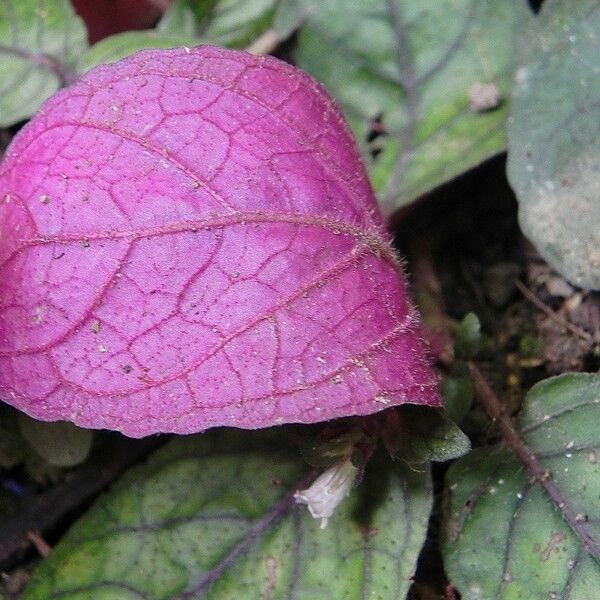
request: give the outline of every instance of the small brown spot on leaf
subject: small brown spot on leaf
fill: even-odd
[[[265,584],[261,593],[261,600],[272,600],[278,578],[278,564],[276,560],[273,556],[269,555],[266,559],[265,564],[266,577],[265,578]]]
[[[546,562],[549,558],[552,552],[556,550],[559,544],[567,538],[567,534],[563,532],[559,532],[552,535],[545,549],[541,552],[540,559],[542,562]]]

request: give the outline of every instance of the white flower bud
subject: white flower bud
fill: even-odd
[[[321,528],[326,527],[329,518],[344,498],[348,496],[358,473],[357,469],[349,458],[335,464],[320,475],[308,489],[297,491],[294,495],[296,502],[306,504],[312,516],[317,519],[321,519]]]

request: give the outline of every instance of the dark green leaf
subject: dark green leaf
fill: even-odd
[[[498,446],[477,449],[451,466],[447,476],[447,487],[450,495],[445,527],[446,537],[443,548],[448,575],[465,599],[508,599],[546,600],[553,598],[568,600],[591,600],[600,586],[600,565],[588,554],[577,536],[562,518],[560,512],[543,489],[533,481],[510,450]],[[527,396],[517,425],[523,440],[552,479],[583,525],[596,542],[600,541],[600,468],[598,461],[600,434],[597,424],[600,417],[600,375],[584,374],[566,374],[540,383],[532,388]]]
[[[207,43],[236,48],[243,48],[271,26],[280,0],[175,0],[163,18],[163,23],[158,27],[164,31],[168,29],[169,33],[177,34],[177,25],[183,23],[187,31],[190,27],[190,12],[195,18],[195,34],[199,36]]]
[[[481,327],[478,317],[473,313],[468,313],[460,323],[456,332],[455,349],[457,356],[464,359],[476,356],[479,350],[481,341]]]
[[[190,37],[198,35],[198,24],[196,15],[190,4],[187,0],[174,0],[169,7],[164,13],[156,27],[156,31],[164,35],[175,35]]]
[[[22,412],[19,416],[19,427],[23,436],[37,453],[50,465],[61,467],[70,467],[81,463],[88,457],[93,441],[93,431],[88,429],[82,429],[69,422],[62,421],[56,422],[45,422],[33,419]]]
[[[91,508],[36,571],[25,595],[25,599],[114,600],[146,598],[156,600],[259,598],[316,598],[327,600],[370,598],[397,600],[405,596],[425,534],[432,499],[429,476],[380,459],[368,466],[364,481],[337,510],[323,531],[303,506],[293,504],[290,494],[306,475],[307,469],[295,450],[281,450],[281,439],[270,432],[244,433],[218,430],[209,434],[176,438],[160,451],[145,465],[133,470]]]
[[[510,120],[508,174],[520,203],[520,225],[546,260],[572,283],[586,288],[600,289],[600,130],[600,2],[596,0],[582,0],[575,2],[548,0],[544,4],[536,26],[527,31],[523,41],[524,62],[516,72],[513,103]]]
[[[165,13],[155,29],[139,31],[128,31],[105,38],[93,46],[82,58],[78,66],[79,73],[84,73],[96,65],[116,61],[144,48],[167,48],[187,46],[192,47],[202,43],[233,47],[243,47],[252,41],[270,26],[274,16],[277,0],[245,0],[241,2],[237,0],[176,0]]]
[[[443,379],[442,386],[442,393],[444,400],[444,405],[445,411],[449,418],[455,422],[460,424],[471,408],[473,401],[473,388],[469,377],[465,375],[455,375],[451,376],[447,376]]]
[[[397,439],[396,457],[413,464],[433,461],[438,462],[450,460],[466,454],[470,448],[470,441],[460,428],[441,411],[421,406],[407,405],[399,408],[400,422],[400,429]]]
[[[393,0],[370,0],[358,3],[351,0],[289,0],[307,20],[300,30],[295,60],[318,78],[341,103],[353,127],[369,167],[373,183],[381,195],[384,211],[390,212],[505,148],[505,123],[516,32],[532,18],[524,0],[456,0],[452,2]],[[483,108],[487,96],[497,96],[487,110]]]

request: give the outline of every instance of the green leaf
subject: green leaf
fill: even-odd
[[[443,378],[442,385],[442,393],[444,400],[444,409],[449,418],[453,421],[460,424],[471,408],[473,401],[473,390],[471,381],[469,377],[465,375],[456,374],[454,375],[448,375]]]
[[[97,43],[82,57],[78,66],[78,72],[82,74],[97,65],[116,61],[144,48],[167,48],[187,46],[191,47],[203,43],[207,43],[235,48],[247,45],[270,26],[274,16],[277,0],[176,0],[166,11],[155,29],[123,32],[104,39]]]
[[[430,462],[441,462],[457,458],[467,453],[470,449],[470,442],[468,438],[454,422],[445,415],[443,411],[415,405],[406,405],[399,408],[400,422],[400,429],[397,439],[396,457],[412,464]]]
[[[468,313],[459,324],[456,332],[455,349],[457,356],[464,359],[476,356],[479,351],[481,342],[481,327],[480,322],[476,314],[472,313]]]
[[[362,148],[375,188],[380,194],[383,208],[388,213],[504,149],[505,145],[505,123],[516,32],[532,18],[524,0],[455,0],[451,2],[436,0],[368,0],[358,3],[353,0],[286,0],[296,4],[307,19],[299,34],[295,60],[324,84],[342,104]],[[471,106],[470,93],[475,93],[477,84],[490,84],[503,98],[495,110],[479,111]],[[377,136],[378,127],[386,133]]]
[[[175,0],[163,14],[156,27],[156,31],[165,35],[182,35],[187,37],[196,36],[198,33],[198,26],[196,16],[190,4],[187,0]]]
[[[523,42],[524,62],[516,72],[513,102],[509,131],[508,176],[520,202],[519,219],[524,233],[535,245],[543,257],[570,282],[586,288],[600,289],[600,170],[600,82],[598,60],[600,53],[600,2],[596,0],[581,0],[577,2],[546,0],[536,25],[526,32]]]
[[[85,26],[80,18],[76,16],[69,0],[3,0],[0,4],[0,127],[6,127],[32,116],[44,101],[60,87],[70,81],[76,60],[87,47]]]
[[[78,74],[83,74],[97,65],[114,62],[142,49],[151,48],[169,48],[186,46],[191,47],[199,44],[200,40],[195,37],[164,33],[153,30],[143,30],[141,31],[128,31],[110,36],[93,45],[87,53],[82,56],[77,68]]]
[[[248,433],[225,430],[174,439],[151,458],[148,463],[129,472],[87,512],[35,572],[23,598],[30,600],[45,600],[50,597],[72,600],[120,600],[145,598],[151,600],[261,598],[317,598],[327,600],[370,598],[397,600],[405,597],[426,530],[432,499],[429,473],[417,473],[383,458],[383,452],[368,467],[363,483],[342,503],[323,531],[304,506],[294,504],[291,494],[297,486],[306,486],[307,467],[298,457],[297,451],[282,445],[282,431],[289,435],[289,429]]]
[[[87,458],[93,442],[93,430],[83,429],[69,422],[62,421],[52,422],[45,422],[34,419],[21,412],[18,420],[20,430],[23,436],[37,453],[50,465],[61,467],[71,467],[79,464]]]
[[[533,481],[512,452],[505,447],[497,446],[477,449],[452,465],[447,474],[447,487],[450,497],[446,518],[443,550],[447,573],[464,600],[487,599],[509,600],[521,598],[529,600],[556,598],[575,600],[591,599],[600,587],[600,564],[588,554],[577,536],[562,518],[558,508],[542,488]],[[584,527],[596,542],[600,542],[600,466],[598,462],[600,435],[597,424],[600,417],[600,374],[566,374],[541,382],[532,388],[526,398],[517,426],[524,442],[547,472]]]
[[[177,34],[177,23],[185,23],[186,28],[190,28],[190,12],[194,15],[196,23],[195,33],[208,43],[235,48],[243,48],[271,26],[280,0],[176,0],[163,17],[161,29]]]

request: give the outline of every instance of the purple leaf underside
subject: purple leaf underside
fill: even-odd
[[[93,70],[72,87],[55,95],[16,137],[0,169],[1,266],[0,271],[0,397],[33,416],[45,420],[67,419],[86,427],[117,429],[135,438],[161,431],[188,433],[222,425],[254,429],[285,422],[317,422],[340,416],[369,414],[405,402],[439,406],[436,381],[418,337],[416,315],[408,297],[402,270],[393,252],[355,144],[336,104],[312,78],[279,60],[206,46],[190,49],[142,51],[120,62]]]

